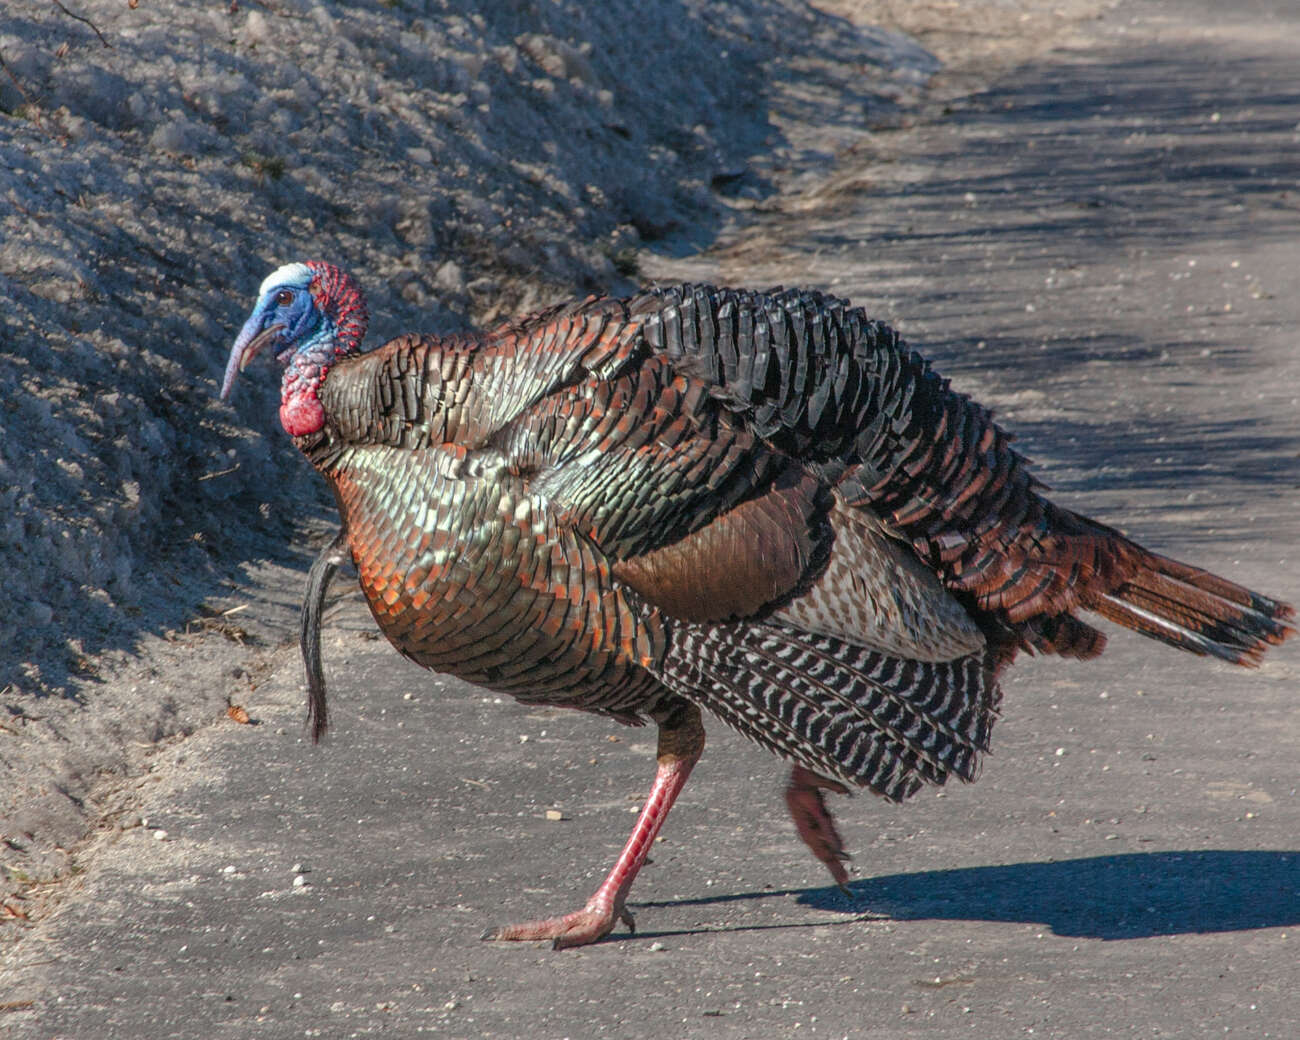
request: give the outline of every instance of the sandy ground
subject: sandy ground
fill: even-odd
[[[791,834],[779,803],[780,768],[720,729],[632,898],[641,931],[569,954],[477,943],[484,925],[579,903],[616,850],[652,769],[652,738],[589,719],[523,709],[400,662],[340,582],[325,647],[339,729],[322,749],[303,741],[300,669],[290,639],[310,537],[247,572],[205,627],[160,656],[124,690],[123,710],[168,696],[213,723],[231,698],[247,706],[255,726],[223,722],[121,754],[117,777],[94,785],[94,754],[67,832],[102,819],[90,841],[49,850],[17,831],[6,858],[47,867],[54,884],[13,883],[11,937],[0,979],[0,1026],[19,1037],[290,1036],[652,1036],[1294,1036],[1300,1029],[1300,875],[1295,646],[1287,646],[1256,673],[1243,673],[1120,636],[1098,663],[1022,662],[1013,672],[993,758],[979,783],[894,810],[857,798],[840,812],[856,860],[852,900],[839,896]],[[741,196],[705,253],[640,250],[642,277],[827,286],[891,320],[959,386],[996,407],[1063,500],[1162,549],[1294,601],[1300,598],[1300,436],[1297,432],[1297,159],[1296,23],[1280,3],[1236,8],[1134,1],[1089,24],[995,3],[957,34],[943,5],[909,7],[904,26],[951,63],[925,103],[868,134],[826,129],[836,165],[815,178],[784,170],[778,191]]]

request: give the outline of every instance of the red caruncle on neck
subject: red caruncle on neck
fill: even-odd
[[[282,396],[279,414],[282,425],[286,432],[292,436],[302,436],[318,432],[324,426],[325,414],[317,396],[317,391],[328,369],[312,364],[303,372],[292,366],[286,371],[282,385]]]

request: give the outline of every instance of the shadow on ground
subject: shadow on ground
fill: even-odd
[[[1166,851],[898,874],[853,882],[851,902],[833,885],[811,889],[754,892],[641,906],[707,904],[795,895],[799,904],[821,910],[850,912],[856,919],[867,911],[899,921],[956,920],[1040,924],[1057,935],[1108,940],[1138,939],[1172,935],[1227,932],[1300,925],[1300,851],[1221,851]]]

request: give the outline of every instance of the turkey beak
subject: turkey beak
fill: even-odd
[[[238,376],[261,349],[270,343],[278,341],[286,327],[283,323],[277,323],[265,329],[261,328],[262,315],[254,315],[246,322],[232,348],[225,371],[220,397],[224,400],[228,399]]]

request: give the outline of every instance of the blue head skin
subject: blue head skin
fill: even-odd
[[[222,399],[227,399],[232,391],[235,380],[255,355],[268,345],[296,347],[321,329],[323,315],[317,307],[310,290],[313,273],[306,264],[294,263],[280,268],[265,279],[260,287],[258,302],[234,343],[227,365],[221,393]]]
[[[222,399],[229,397],[236,379],[255,355],[269,345],[278,348],[277,359],[285,366],[280,414],[283,427],[294,437],[315,433],[324,425],[324,415],[316,393],[335,359],[357,352],[366,324],[366,307],[354,279],[332,265],[315,262],[286,264],[267,277],[260,288],[258,302],[234,343],[227,364],[221,393]]]

